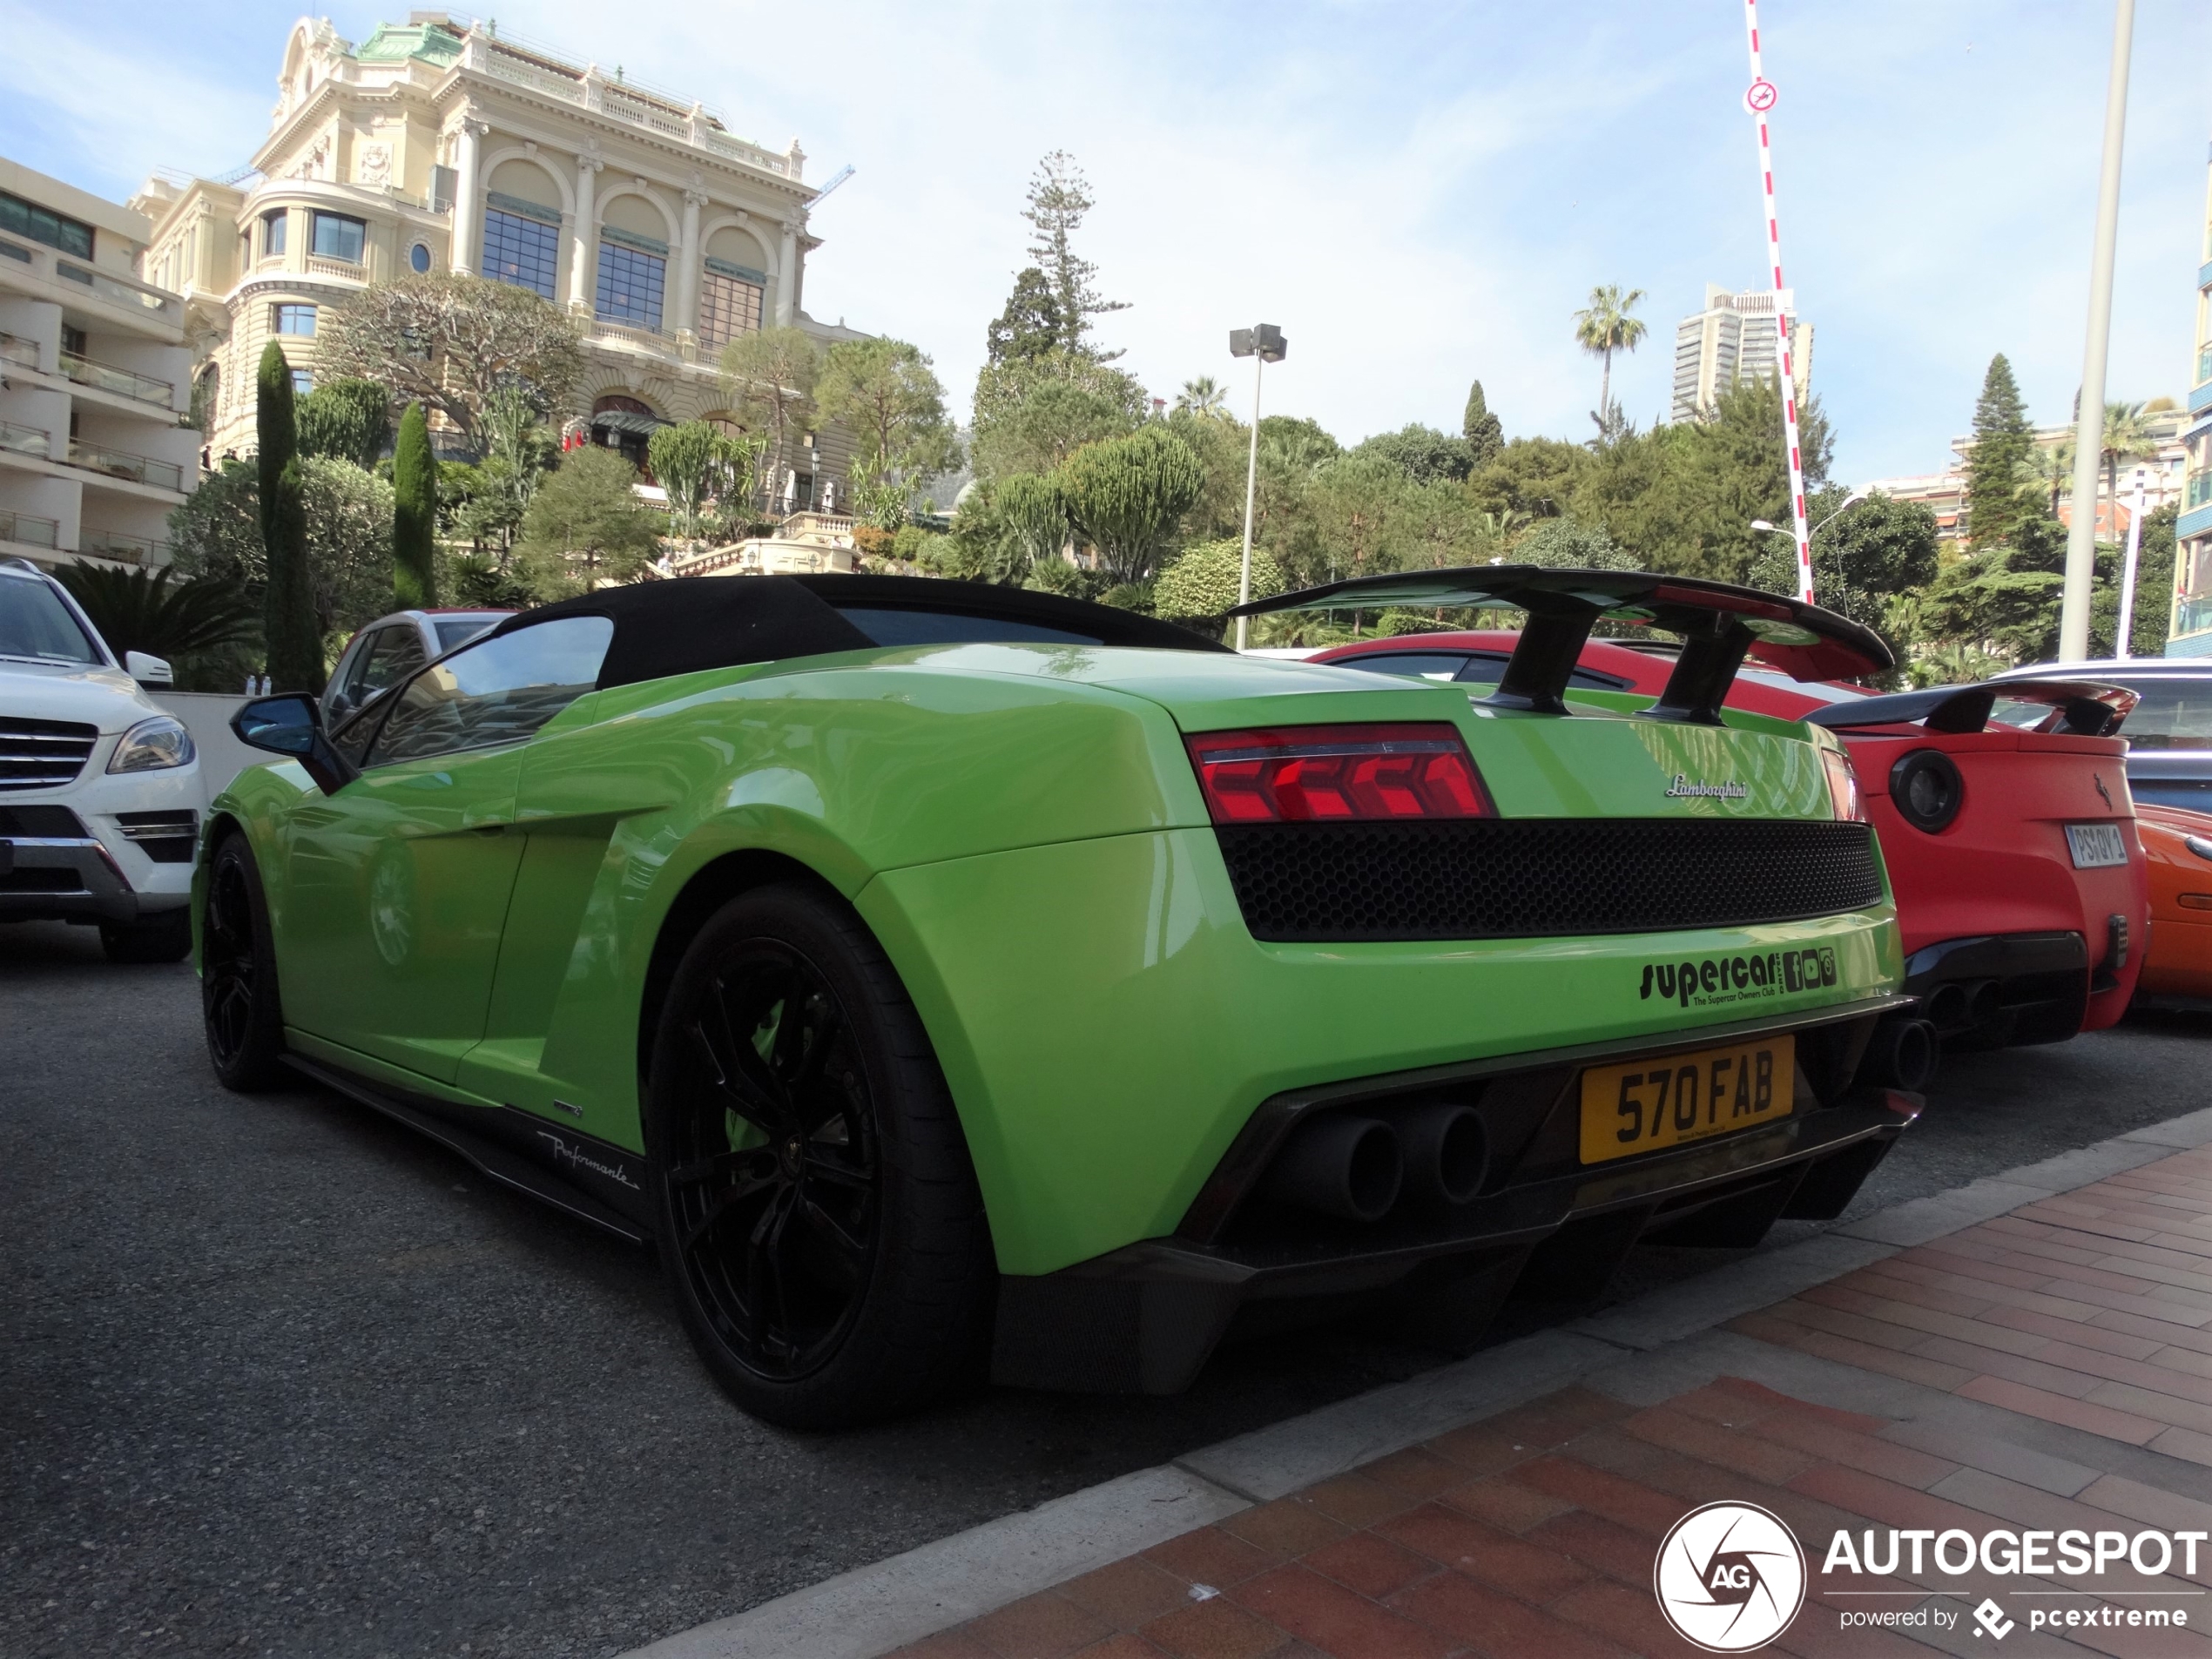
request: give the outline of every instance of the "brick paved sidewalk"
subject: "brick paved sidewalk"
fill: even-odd
[[[1944,1608],[1958,1620],[1948,1631],[1839,1629],[1843,1601],[1821,1595],[1820,1553],[1836,1528],[2212,1530],[2212,1148],[2140,1167],[1901,1252],[1741,1319],[1710,1344],[1732,1372],[1646,1405],[1591,1387],[1572,1387],[1180,1537],[900,1650],[900,1659],[1124,1659],[1489,1656],[1489,1659],[1575,1659],[1697,1653],[1663,1624],[1650,1588],[1657,1541],[1689,1508],[1718,1499],[1758,1503],[1785,1519],[1811,1556],[1812,1594],[1772,1651],[1865,1659],[1918,1653],[2212,1656],[2211,1549],[2194,1576],[2128,1581],[2172,1595],[2116,1604],[2188,1608],[2189,1629],[2031,1631],[2027,1609],[2062,1605],[2080,1581],[1940,1575],[1850,1580],[1854,1588],[1927,1592],[1873,1605]],[[1976,1630],[1969,1610],[1987,1595],[2018,1622],[2001,1646]],[[1839,1410],[1769,1386],[1796,1376],[1867,1411]]]

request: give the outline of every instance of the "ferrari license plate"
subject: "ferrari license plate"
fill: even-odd
[[[1777,1121],[1791,1111],[1794,1092],[1794,1038],[1781,1035],[1749,1039],[1724,1047],[1586,1069],[1581,1076],[1580,1161],[1588,1165]]]
[[[2128,862],[2128,850],[2119,825],[2106,822],[2066,826],[2066,831],[2074,867],[2081,869],[2122,866]]]

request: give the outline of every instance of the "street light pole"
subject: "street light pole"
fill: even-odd
[[[1287,353],[1287,341],[1278,326],[1261,323],[1250,329],[1231,330],[1230,343],[1232,356],[1252,356],[1255,363],[1254,395],[1248,452],[1247,489],[1244,519],[1238,604],[1250,604],[1251,556],[1256,495],[1257,440],[1260,415],[1263,370],[1268,361],[1281,361]],[[1240,652],[1248,648],[1250,617],[1241,616],[1237,618],[1236,649]]]
[[[2134,0],[2116,0],[2114,40],[2109,75],[2085,353],[2077,420],[2074,508],[2069,529],[2058,654],[2061,663],[2087,658],[2096,529],[2097,474],[2102,449],[2105,391],[2118,207]]]
[[[2137,578],[2141,528],[2146,497],[2146,470],[2139,466],[2134,472],[2134,487],[2130,523],[2126,544],[2120,605],[2116,625],[2114,658],[2127,661],[2132,655],[2130,645]]]

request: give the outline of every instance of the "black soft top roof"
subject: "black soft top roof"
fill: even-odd
[[[492,631],[502,635],[566,617],[597,616],[611,619],[616,628],[597,683],[602,689],[723,667],[886,646],[961,643],[1032,643],[1220,651],[1229,648],[1173,624],[1111,607],[1019,589],[931,578],[873,576],[813,575],[682,577],[608,588],[514,615]]]

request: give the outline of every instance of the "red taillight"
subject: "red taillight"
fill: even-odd
[[[1296,821],[1343,821],[1494,817],[1496,811],[1457,729],[1447,724],[1324,725],[1209,732],[1186,739],[1214,823],[1226,825]]]

